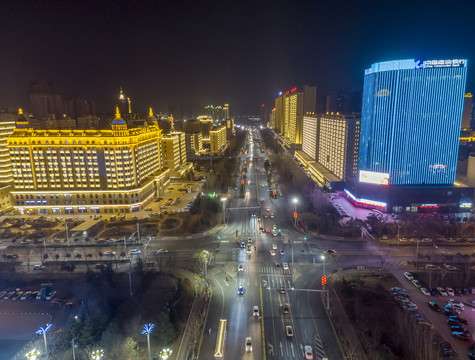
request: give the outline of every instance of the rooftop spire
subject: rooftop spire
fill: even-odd
[[[119,107],[117,105],[116,108],[115,119],[121,119],[121,115],[119,111]]]
[[[153,111],[151,106],[150,105],[149,112],[149,118],[155,117],[154,116]]]
[[[172,115],[172,113],[169,118],[169,122],[171,123],[171,127],[170,132],[174,132],[176,131],[174,127],[174,119]]]
[[[20,107],[18,110],[18,115],[23,115],[23,111]]]

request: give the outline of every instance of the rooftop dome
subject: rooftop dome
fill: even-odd
[[[116,108],[116,116],[114,120],[112,121],[112,125],[126,125],[126,124],[125,120],[122,119],[120,114],[118,106]]]

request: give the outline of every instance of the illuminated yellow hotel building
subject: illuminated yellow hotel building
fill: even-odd
[[[7,141],[12,166],[14,189],[11,193],[15,209],[23,213],[56,214],[133,212],[140,210],[147,204],[163,193],[169,181],[169,170],[162,170],[160,143],[162,131],[156,122],[139,127],[129,129],[117,110],[110,130],[40,130],[28,128],[28,122],[22,123],[17,122],[17,127]]]

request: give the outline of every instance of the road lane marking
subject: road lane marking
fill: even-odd
[[[263,356],[264,360],[266,360],[265,341],[265,337],[264,318],[263,300],[262,291],[262,286],[260,286],[260,291],[261,311],[261,315],[262,313],[261,320],[261,325],[262,341],[263,347],[262,352],[263,350]],[[269,354],[272,350],[272,356],[273,354],[273,348],[270,343],[269,346]]]

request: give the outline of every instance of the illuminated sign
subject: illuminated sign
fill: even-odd
[[[382,89],[378,91],[376,96],[379,97],[385,97],[390,95],[390,91],[387,89]]]
[[[448,59],[446,60],[427,60],[423,62],[423,68],[427,68],[446,67],[465,67],[467,62],[466,59]],[[420,68],[421,67],[417,67],[417,61],[416,63],[416,68]]]
[[[295,87],[291,89],[290,92],[293,93],[297,91],[297,87]]]
[[[360,170],[359,179],[360,182],[375,184],[382,185],[389,185],[389,174],[387,173],[382,173]]]
[[[433,171],[434,173],[437,172],[445,171],[447,169],[447,165],[445,164],[432,164],[434,165],[429,165],[429,169]]]
[[[440,207],[436,204],[422,204],[421,203],[420,208],[438,208]]]
[[[462,203],[460,204],[460,208],[470,208],[472,207],[472,203],[466,202],[464,203]]]
[[[344,189],[345,192],[355,203],[360,204],[369,205],[383,208],[385,209],[387,205],[387,203],[378,201],[361,198],[357,198],[350,192],[346,189]]]

